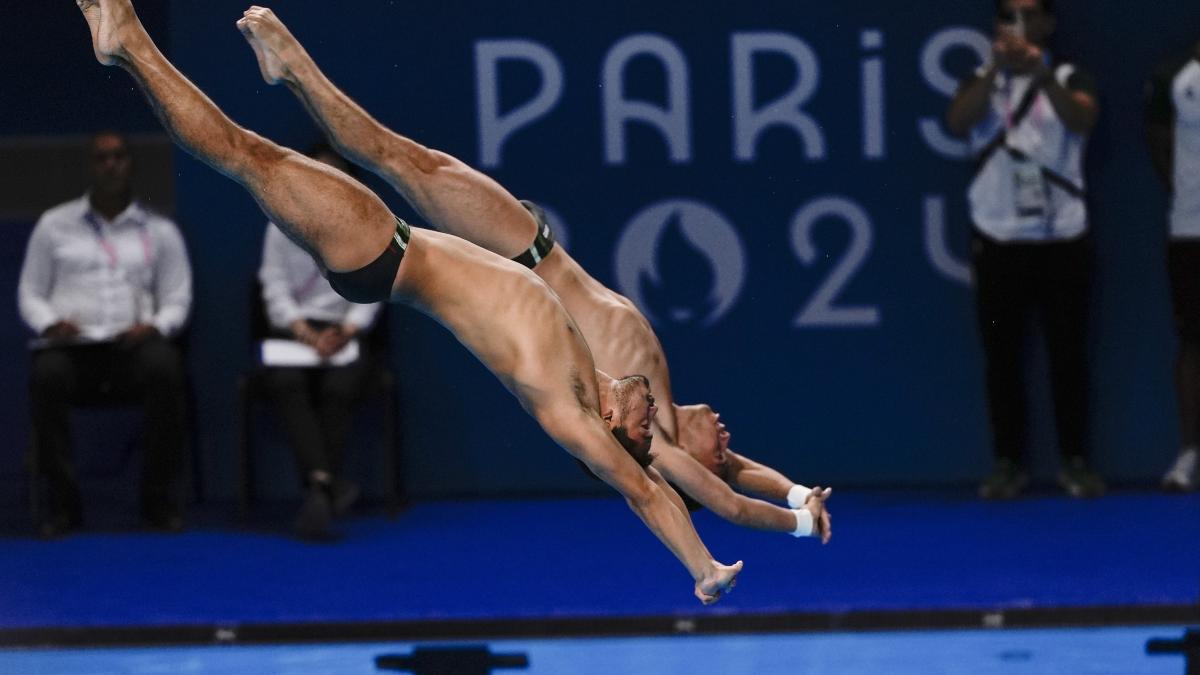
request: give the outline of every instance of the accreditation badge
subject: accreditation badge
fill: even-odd
[[[1048,189],[1041,166],[1035,162],[1027,159],[1013,159],[1014,174],[1014,193],[1016,213],[1020,217],[1045,217],[1049,212],[1048,195]]]

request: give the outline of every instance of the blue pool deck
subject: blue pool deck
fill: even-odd
[[[1179,637],[1183,631],[1175,626],[987,631],[983,630],[755,635],[494,641],[487,645],[493,654],[526,656],[527,670],[496,669],[494,673],[526,673],[532,675],[798,675],[813,673],[847,675],[1175,675],[1183,672],[1183,656],[1146,655],[1145,642],[1152,637]],[[366,675],[388,672],[374,668],[374,657],[381,654],[410,654],[414,645],[403,643],[368,643],[364,644],[328,644],[90,649],[42,649],[0,650],[0,673],[31,675],[90,675],[188,673],[192,675],[226,675],[234,672],[261,675]]]
[[[16,533],[0,539],[0,640],[4,644],[162,642],[210,642],[223,635],[236,641],[371,639],[420,639],[434,637],[650,634],[1018,625],[1111,625],[1200,623],[1200,496],[1122,491],[1097,500],[1075,501],[1052,493],[1007,503],[982,503],[965,492],[838,492],[830,502],[836,532],[830,544],[737,528],[706,513],[697,514],[696,527],[717,559],[747,563],[736,591],[709,609],[695,601],[686,572],[617,498],[416,503],[395,519],[370,515],[348,519],[340,543],[310,544],[290,539],[284,529],[236,529],[219,520],[173,535],[106,529],[46,542]]]

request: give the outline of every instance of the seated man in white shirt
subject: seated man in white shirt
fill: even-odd
[[[182,237],[172,221],[147,209],[132,196],[133,162],[124,137],[108,130],[93,137],[90,146],[91,187],[86,195],[44,212],[31,235],[20,277],[18,294],[21,317],[42,339],[34,352],[31,371],[30,404],[38,468],[48,483],[50,502],[47,516],[39,526],[44,536],[55,536],[77,528],[83,523],[81,501],[71,456],[69,407],[76,401],[140,397],[145,400],[146,446],[141,485],[141,514],[150,526],[175,531],[183,525],[175,487],[184,439],[185,411],[184,375],[178,349],[168,340],[183,327],[191,304],[191,271]]]
[[[382,304],[357,304],[349,302],[334,291],[311,256],[287,238],[275,224],[268,224],[259,274],[266,311],[272,333],[288,337],[312,347],[325,362],[319,367],[268,366],[263,375],[291,445],[306,489],[304,501],[293,527],[300,537],[318,539],[329,537],[332,516],[344,514],[359,494],[358,486],[339,475],[352,420],[352,406],[363,390],[369,361],[365,354],[345,365],[333,365],[327,361],[373,324]],[[327,145],[321,144],[309,151],[309,156],[349,174],[350,165]]]

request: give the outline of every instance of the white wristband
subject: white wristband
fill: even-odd
[[[789,506],[794,509],[803,507],[808,497],[812,492],[811,488],[797,484],[792,486],[787,495],[787,502]]]
[[[814,521],[811,512],[806,509],[793,509],[797,524],[796,529],[792,532],[792,536],[799,537],[811,536],[813,532]]]

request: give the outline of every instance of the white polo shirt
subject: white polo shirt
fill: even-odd
[[[1159,69],[1149,83],[1147,101],[1147,121],[1152,124],[1169,125],[1173,132],[1173,148],[1172,195],[1169,216],[1169,230],[1172,238],[1200,238],[1200,61],[1193,51],[1170,60]]]
[[[991,153],[969,187],[968,198],[972,218],[976,227],[990,238],[1003,242],[1059,241],[1076,238],[1086,232],[1088,223],[1084,200],[1050,181],[1044,182],[1044,208],[1037,214],[1021,213],[1018,207],[1020,161],[1002,147]],[[1023,153],[1034,166],[1048,169],[1080,189],[1084,189],[1083,160],[1087,137],[1071,131],[1061,121],[1044,90],[1038,93],[1026,115],[1016,124],[1012,123],[1019,104],[1034,80],[1030,75],[1009,75],[1001,73],[996,76],[987,115],[971,129],[969,141],[972,153],[978,157],[995,137],[1006,132],[1007,145]],[[1068,62],[1054,67],[1053,76],[1065,88],[1095,93],[1091,78]]]
[[[43,214],[33,230],[22,267],[18,290],[19,310],[24,321],[38,334],[56,322],[65,320],[77,324],[86,338],[108,340],[139,322],[151,324],[168,337],[180,331],[188,316],[192,299],[191,271],[183,239],[174,223],[135,201],[110,221],[92,209],[87,195],[53,208]]]

